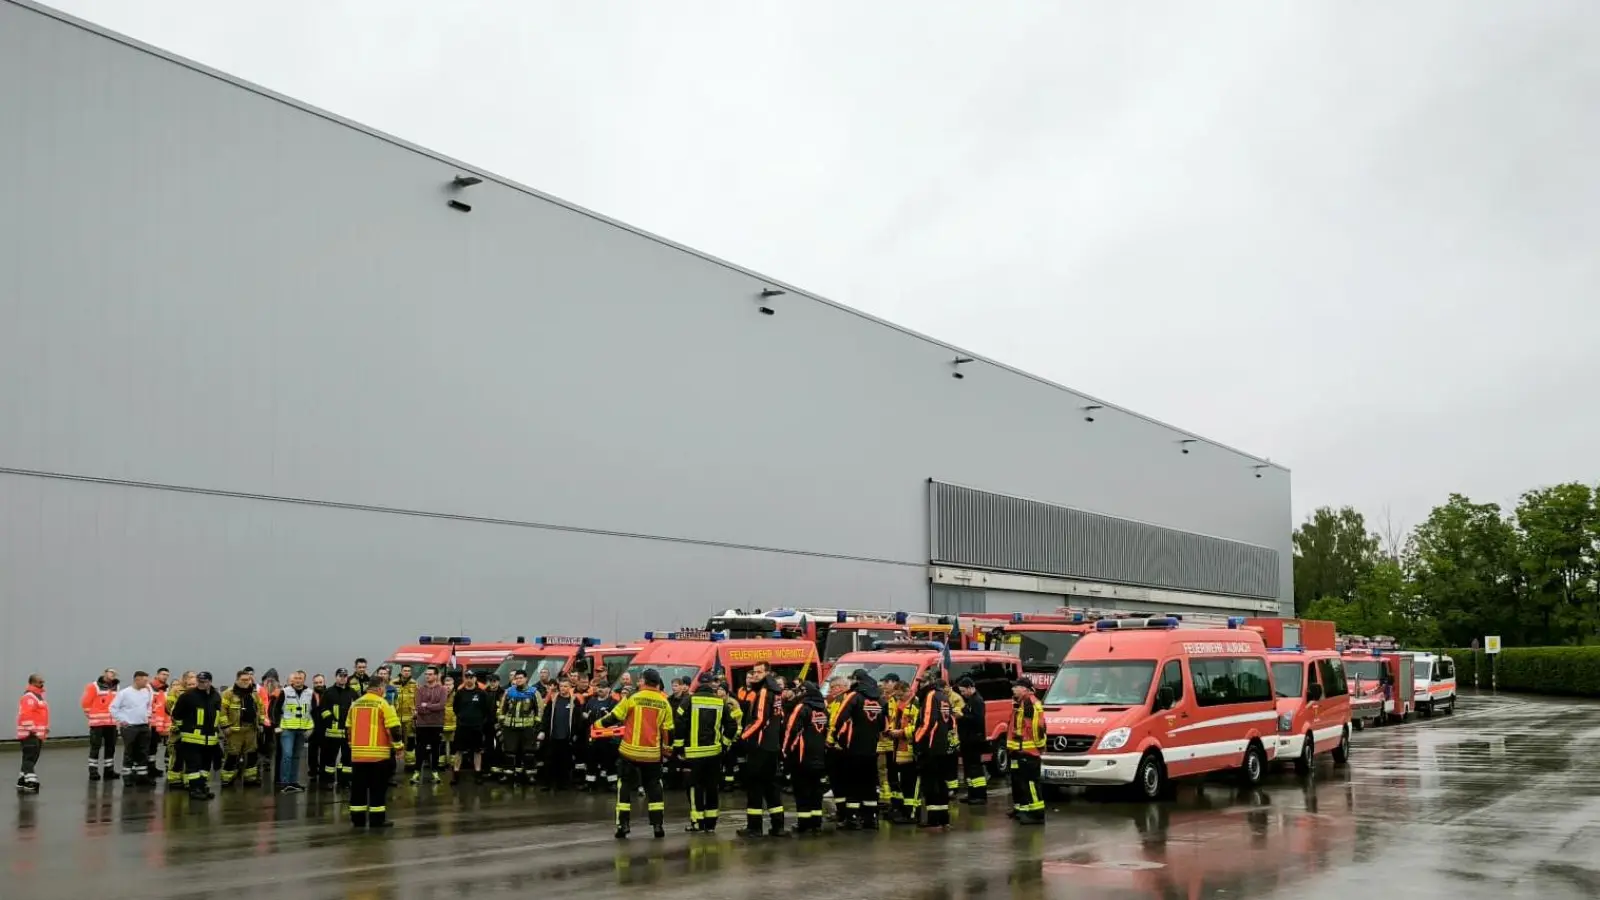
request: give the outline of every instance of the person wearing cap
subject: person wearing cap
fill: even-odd
[[[988,743],[985,701],[977,691],[975,681],[969,676],[964,676],[956,682],[956,690],[964,702],[957,716],[957,729],[959,736],[960,758],[966,782],[966,795],[962,802],[968,805],[982,806],[987,803],[987,770],[983,758]]]
[[[875,830],[879,826],[876,781],[876,755],[878,742],[887,721],[886,708],[877,682],[863,668],[852,672],[850,690],[843,695],[830,723],[829,744],[843,751],[839,760],[841,785],[835,785],[836,796],[842,786],[845,802],[842,825],[845,830]]]
[[[347,786],[353,774],[348,737],[345,726],[348,711],[359,695],[350,685],[350,671],[340,667],[335,674],[335,683],[326,689],[319,702],[317,724],[320,735],[319,744],[322,750],[320,774],[323,788],[330,789]]]
[[[462,766],[469,761],[476,782],[481,784],[485,779],[483,768],[485,735],[493,726],[495,710],[488,693],[478,685],[476,673],[469,669],[462,673],[463,684],[455,692],[452,702],[457,729],[451,784],[458,784]]]
[[[35,770],[49,731],[49,710],[46,698],[44,677],[39,672],[29,675],[28,684],[19,701],[16,733],[22,749],[20,771],[17,783],[18,790],[25,793],[39,793],[40,782]]]
[[[1045,742],[1045,728],[1041,708],[1034,694],[1032,682],[1025,677],[1015,681],[1013,686],[1014,712],[1012,727],[1007,737],[1007,744],[1014,816],[1020,824],[1040,825],[1044,823],[1044,804],[1040,790],[1041,755]]]
[[[387,820],[387,795],[398,759],[403,758],[404,748],[400,717],[385,697],[389,685],[387,673],[381,669],[369,679],[366,692],[351,704],[345,722],[352,765],[351,790],[348,809],[353,828],[384,829],[392,826]]]
[[[926,815],[924,826],[935,829],[947,828],[950,823],[949,793],[947,779],[947,760],[951,755],[951,734],[955,727],[955,718],[942,677],[936,669],[929,670],[914,701],[917,709],[915,730],[912,741],[918,775],[915,796]]]
[[[179,736],[179,761],[190,798],[196,800],[208,800],[214,797],[207,784],[214,754],[219,745],[222,722],[221,695],[213,689],[211,672],[203,671],[196,674],[193,684],[175,702],[172,713],[173,729]]]
[[[673,710],[665,693],[659,672],[651,667],[642,673],[640,690],[624,699],[601,720],[602,725],[620,723],[623,727],[619,766],[619,785],[616,804],[616,838],[625,839],[629,833],[633,800],[642,786],[648,803],[648,816],[656,839],[665,837],[662,763],[672,744]]]

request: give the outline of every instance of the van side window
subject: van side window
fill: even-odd
[[[1173,691],[1174,705],[1180,704],[1185,695],[1184,684],[1184,678],[1180,661],[1175,659],[1165,663],[1158,687],[1169,687]]]
[[[1440,658],[1438,661],[1438,677],[1442,679],[1455,678],[1455,672],[1453,660],[1446,658]]]
[[[1334,697],[1346,695],[1348,690],[1341,660],[1336,658],[1325,658],[1314,661],[1324,689],[1324,697]]]
[[[1013,698],[1012,685],[1020,677],[1020,666],[1016,663],[1009,664],[992,661],[984,661],[975,663],[954,663],[949,672],[949,678],[953,682],[964,676],[972,678],[978,694],[986,701],[1009,701]]]
[[[1198,706],[1212,706],[1272,700],[1273,696],[1265,661],[1255,658],[1222,658],[1202,659],[1190,658],[1189,663],[1196,700]]]

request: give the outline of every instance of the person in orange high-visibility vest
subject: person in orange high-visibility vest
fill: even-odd
[[[39,793],[40,782],[35,769],[49,731],[49,709],[46,701],[43,676],[36,673],[29,675],[29,684],[19,700],[16,734],[22,750],[21,770],[17,782],[18,791],[26,793]]]
[[[170,670],[163,667],[157,669],[150,683],[152,690],[152,704],[150,712],[150,723],[151,727],[147,752],[151,777],[158,778],[164,773],[158,764],[160,747],[167,742],[170,731],[170,709],[167,702],[170,686]],[[172,761],[169,757],[167,763],[170,768]]]
[[[640,690],[622,700],[598,722],[602,726],[620,722],[623,730],[619,764],[619,784],[616,805],[616,838],[625,839],[629,833],[633,799],[642,785],[647,798],[649,820],[656,838],[665,838],[662,774],[662,760],[671,747],[674,710],[663,690],[662,678],[655,669],[646,669],[642,674]]]
[[[397,712],[384,696],[387,686],[387,675],[379,671],[369,678],[366,692],[351,705],[345,719],[352,769],[349,811],[353,828],[388,829],[386,802],[390,779],[396,769],[396,757],[403,753],[401,721]]]
[[[121,777],[114,766],[118,731],[109,709],[118,691],[119,683],[117,672],[108,667],[98,679],[85,687],[80,702],[89,727],[89,781],[99,781],[103,778],[113,780]]]

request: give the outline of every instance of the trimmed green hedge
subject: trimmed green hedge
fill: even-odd
[[[1578,647],[1504,647],[1494,665],[1499,689],[1541,694],[1591,697],[1600,697],[1600,646]],[[1450,655],[1457,665],[1458,684],[1465,687],[1473,683],[1474,672],[1480,660],[1484,663],[1479,679],[1480,687],[1490,687],[1490,665],[1485,654],[1465,648],[1450,648],[1429,651]]]

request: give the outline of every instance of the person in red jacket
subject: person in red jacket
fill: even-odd
[[[113,780],[121,778],[115,767],[115,755],[118,733],[110,708],[118,690],[119,680],[115,670],[107,667],[100,678],[86,686],[81,697],[80,704],[88,723],[90,740],[88,765],[90,781]]]
[[[39,793],[40,784],[35,768],[49,730],[49,711],[45,696],[43,675],[30,674],[28,686],[20,698],[17,720],[17,738],[21,745],[22,754],[21,769],[17,783],[18,790],[25,793]]]

